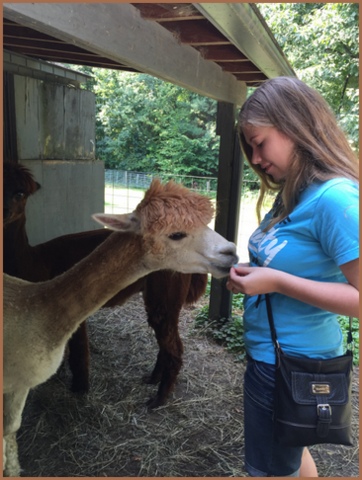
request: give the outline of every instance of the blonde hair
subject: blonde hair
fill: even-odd
[[[298,202],[301,191],[313,182],[326,180],[337,177],[343,177],[358,181],[358,160],[345,135],[337,123],[335,116],[322,96],[316,91],[295,77],[278,77],[265,81],[244,103],[239,113],[238,132],[242,148],[251,166],[261,179],[261,187],[257,207],[258,218],[260,222],[260,211],[266,192],[278,191],[281,198],[280,207],[268,228],[277,223],[291,212]],[[262,170],[259,165],[252,165],[252,147],[247,143],[242,128],[248,125],[263,127],[273,127],[291,139],[295,143],[295,148],[287,178],[279,182],[275,181]]]

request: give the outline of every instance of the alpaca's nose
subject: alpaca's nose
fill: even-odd
[[[220,251],[221,254],[223,254],[227,256],[234,256],[236,252],[236,249],[233,247],[227,247],[229,248],[225,248]]]
[[[230,242],[230,244],[222,249],[221,249],[220,253],[225,256],[230,258],[232,260],[232,264],[234,264],[238,262],[238,257],[236,253],[236,245]]]

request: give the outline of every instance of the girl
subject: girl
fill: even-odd
[[[273,191],[278,192],[272,210],[267,214],[249,240],[250,264],[240,264],[231,269],[227,287],[234,293],[245,293],[244,318],[245,340],[248,360],[244,383],[245,463],[247,472],[252,476],[318,476],[315,464],[307,448],[280,446],[273,434],[273,398],[275,367],[275,354],[270,332],[263,293],[270,293],[275,324],[279,342],[286,354],[324,359],[343,354],[342,335],[337,319],[338,314],[357,317],[359,304],[358,279],[359,244],[358,237],[358,161],[326,102],[318,93],[296,78],[279,77],[267,81],[252,94],[241,108],[238,125],[241,144],[247,159],[261,179],[261,191],[257,207],[259,212],[265,193]]]

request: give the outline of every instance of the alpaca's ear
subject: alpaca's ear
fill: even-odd
[[[99,213],[92,215],[92,218],[99,223],[113,230],[118,231],[128,231],[139,232],[140,228],[140,222],[138,218],[134,213],[126,214],[111,214]]]

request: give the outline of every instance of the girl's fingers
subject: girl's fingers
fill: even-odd
[[[250,267],[239,266],[236,268],[232,267],[230,271],[230,278],[233,279],[237,279],[238,277],[247,275],[250,271],[251,270]]]

